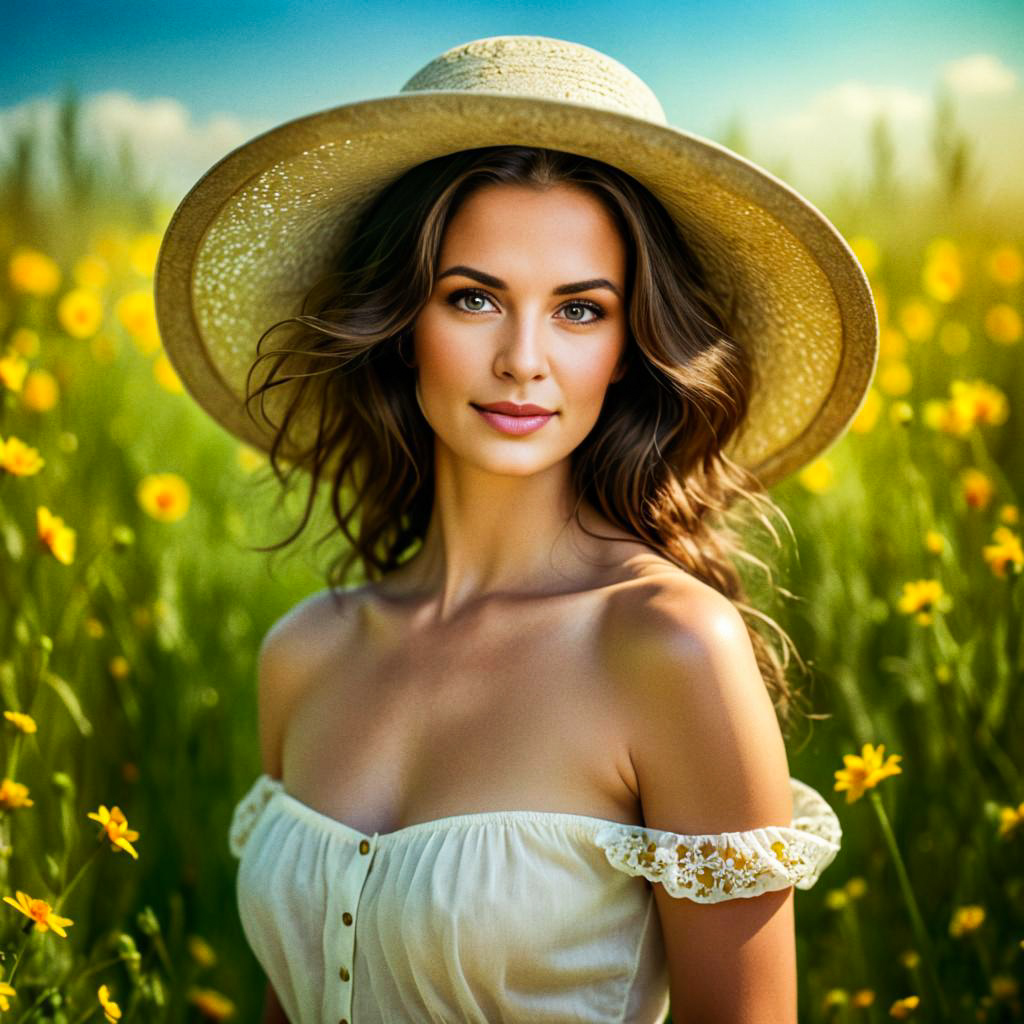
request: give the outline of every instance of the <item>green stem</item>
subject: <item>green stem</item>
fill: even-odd
[[[67,988],[94,973],[107,967],[120,963],[122,957],[118,956],[94,965],[67,979],[64,984]],[[29,1019],[29,1015],[53,993],[60,990],[55,986],[50,986],[41,993],[33,1004],[27,1008],[18,1020],[17,1024],[24,1024]],[[83,1020],[95,1013],[95,1007],[91,1007],[78,1019]]]
[[[31,933],[35,926],[35,922],[30,920],[26,924],[23,928],[24,938],[16,956],[9,975],[4,980],[9,984],[11,983],[26,947],[31,937]]]
[[[908,875],[880,796],[875,789],[869,794],[896,870],[901,891],[911,919],[911,923],[921,950],[921,957],[940,1005],[943,1018],[949,1020],[949,1008],[936,969],[931,943],[917,904]]]
[[[82,864],[71,881],[64,887],[53,908],[54,912],[58,911],[59,909],[83,875],[86,870],[100,851],[102,847],[103,836],[97,842],[96,846]]]

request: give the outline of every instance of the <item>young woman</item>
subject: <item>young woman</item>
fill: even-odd
[[[837,854],[842,832],[822,795],[789,775],[784,740],[791,700],[783,659],[745,617],[775,625],[749,605],[735,558],[753,560],[727,516],[773,508],[763,489],[836,439],[859,406],[874,367],[877,326],[867,285],[848,248],[813,206],[743,159],[663,124],[656,98],[629,70],[588,48],[543,37],[495,37],[448,50],[411,79],[399,96],[301,118],[251,142],[213,169],[179,207],[161,254],[156,296],[166,345],[188,388],[228,429],[269,450],[277,475],[309,472],[305,526],[323,480],[344,545],[324,591],[308,597],[273,626],[259,650],[260,775],[238,804],[230,830],[243,929],[269,980],[264,1021],[659,1022],[670,1008],[674,1022],[797,1021],[793,888],[809,888]]]

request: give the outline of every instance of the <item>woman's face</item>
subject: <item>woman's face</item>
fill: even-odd
[[[466,199],[448,226],[442,243],[435,289],[415,322],[414,336],[423,411],[441,443],[464,460],[494,473],[529,476],[566,458],[589,433],[598,418],[609,383],[625,371],[618,365],[628,339],[625,294],[626,249],[613,220],[598,200],[581,189],[558,185],[544,191],[517,185],[485,185]],[[477,407],[501,402],[536,405],[554,413],[549,418],[484,417]]]

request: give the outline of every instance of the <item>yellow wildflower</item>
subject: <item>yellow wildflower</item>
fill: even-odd
[[[122,655],[119,654],[112,657],[108,664],[108,670],[113,678],[118,679],[126,678],[130,672],[131,668],[130,664],[127,659]]]
[[[924,545],[926,550],[933,554],[941,554],[945,546],[945,538],[940,532],[930,529],[925,532]]]
[[[23,246],[16,248],[9,262],[9,276],[12,287],[17,291],[39,296],[47,296],[53,294],[59,286],[61,274],[58,266],[49,256],[35,249]]]
[[[846,803],[851,803],[861,798],[866,789],[873,788],[884,778],[903,773],[898,764],[903,755],[891,755],[883,763],[884,744],[876,746],[866,742],[860,755],[846,754],[843,758],[845,768],[835,771],[836,784],[834,788],[836,792],[847,791]]]
[[[85,629],[88,636],[92,638],[99,638],[105,635],[105,628],[101,620],[94,617],[87,617],[84,623]]]
[[[998,834],[1000,839],[1006,838],[1024,822],[1024,801],[1015,808],[1011,806],[1005,806],[1000,808],[1000,820]]]
[[[958,250],[950,243],[950,247],[937,248],[926,261],[922,271],[922,288],[933,298],[940,302],[948,303],[959,295],[963,286],[963,271]]]
[[[34,368],[27,375],[21,394],[21,403],[27,409],[33,412],[47,412],[55,406],[59,397],[59,388],[56,378],[47,370],[40,368]]]
[[[7,982],[0,981],[0,1010],[7,1012],[10,1008],[8,997],[16,997],[16,990]]]
[[[161,353],[153,363],[154,376],[161,387],[168,392],[180,394],[185,391],[178,375],[165,353]]]
[[[911,389],[913,382],[913,377],[908,365],[901,361],[894,361],[881,367],[878,376],[878,382],[880,389],[889,395],[898,396],[907,394]]]
[[[18,327],[12,334],[8,341],[8,349],[27,358],[33,358],[38,355],[40,348],[40,342],[38,333],[30,328],[24,327]]]
[[[113,1022],[120,1020],[122,1013],[119,1005],[110,998],[110,992],[108,986],[105,984],[99,987],[97,995],[100,1003],[104,1011],[106,1021]]]
[[[986,313],[984,319],[984,326],[987,333],[992,340],[1002,344],[1014,344],[1020,340],[1022,333],[1022,325],[1021,316],[1015,308],[1007,303],[996,303]]]
[[[92,247],[98,256],[111,266],[119,266],[127,257],[129,244],[126,238],[120,232],[110,231],[94,239]]]
[[[5,710],[4,713],[5,718],[23,732],[29,734],[37,732],[37,724],[31,716],[25,713],[15,711]]]
[[[999,517],[1002,522],[1007,524],[1014,525],[1019,522],[1019,509],[1016,505],[1007,503],[1002,506],[999,513]]]
[[[834,988],[827,991],[823,999],[823,1006],[826,1010],[834,1007],[846,1005],[849,999],[848,994],[843,988]]]
[[[984,908],[978,905],[967,905],[956,909],[950,923],[949,934],[953,937],[958,938],[977,931],[985,920],[986,914]]]
[[[961,355],[969,348],[971,337],[970,329],[963,322],[949,320],[944,322],[939,329],[938,342],[944,353],[951,356]]]
[[[870,387],[866,393],[860,408],[850,424],[850,429],[856,433],[869,433],[877,423],[881,411],[882,403],[881,396],[875,388]]]
[[[993,533],[994,543],[983,546],[982,553],[985,561],[996,575],[1005,579],[1007,575],[1007,564],[1012,565],[1012,572],[1016,574],[1024,571],[1024,549],[1022,549],[1021,538],[1005,526],[997,526]]]
[[[862,877],[858,876],[854,876],[845,883],[844,889],[848,897],[852,900],[856,900],[861,898],[867,893],[867,881]]]
[[[905,1019],[909,1017],[913,1011],[919,1006],[920,1000],[918,996],[912,995],[895,1001],[890,1007],[889,1012],[890,1016],[896,1019]]]
[[[0,782],[0,806],[7,809],[18,809],[24,807],[30,807],[34,805],[34,801],[27,797],[28,787],[9,778],[5,777]]]
[[[910,403],[903,400],[899,400],[892,403],[890,410],[890,418],[893,424],[897,426],[904,426],[910,423],[914,417],[914,411],[913,407]]]
[[[913,341],[924,341],[931,337],[935,326],[935,316],[930,307],[922,299],[911,299],[902,305],[899,315],[899,323],[907,337]]]
[[[202,968],[208,968],[214,966],[218,960],[215,952],[208,942],[200,936],[194,935],[188,938],[187,943],[188,950],[194,961]]]
[[[903,583],[902,593],[898,603],[899,610],[905,614],[916,614],[916,621],[923,626],[931,624],[933,617],[932,613],[944,597],[944,592],[941,582],[935,579],[922,579]]]
[[[65,928],[74,925],[72,920],[56,914],[46,901],[30,898],[26,893],[16,890],[17,901],[9,896],[2,897],[4,901],[19,910],[35,922],[35,929],[42,932],[52,929],[56,934],[63,938],[67,937]]]
[[[975,508],[983,508],[988,505],[994,493],[994,486],[990,478],[980,470],[972,467],[964,470],[961,475],[964,498],[969,506]]]
[[[109,279],[109,267],[106,261],[99,254],[90,253],[80,258],[75,264],[73,270],[73,275],[77,284],[81,287],[98,291],[105,287]]]
[[[849,899],[847,893],[842,889],[832,889],[827,892],[825,898],[825,904],[828,909],[836,911],[845,909],[849,903]]]
[[[161,345],[156,319],[153,293],[147,289],[139,289],[122,295],[116,305],[116,313],[120,322],[131,336],[140,350],[146,355],[150,355],[157,351]]]
[[[28,370],[28,362],[16,353],[10,352],[0,356],[0,385],[11,391],[21,392]]]
[[[798,478],[801,484],[808,490],[816,494],[824,493],[831,487],[834,479],[834,472],[831,462],[825,458],[819,458],[814,460],[800,471]]]
[[[61,517],[53,515],[46,506],[37,506],[37,533],[40,540],[57,560],[66,565],[70,565],[74,558],[76,539],[76,530],[66,526]]]
[[[162,237],[159,233],[152,232],[140,235],[133,242],[131,248],[130,261],[133,268],[137,274],[148,277],[152,277],[154,272]]]
[[[907,347],[906,337],[901,330],[893,326],[886,326],[881,329],[879,335],[879,360],[883,362],[893,359],[901,359],[905,358]]]
[[[990,990],[994,998],[1001,1000],[1009,1000],[1014,998],[1018,995],[1019,989],[1019,985],[1015,978],[1007,975],[994,975],[991,980],[990,985]]]
[[[1009,243],[999,246],[989,253],[986,264],[990,276],[999,284],[1009,286],[1019,283],[1024,277],[1024,260],[1019,249],[1014,245]]]
[[[879,247],[876,241],[866,236],[855,236],[849,240],[849,244],[866,275],[870,276],[876,271],[879,263],[880,254]]]
[[[956,415],[972,423],[982,423],[988,425],[1000,425],[1006,421],[1009,413],[1006,395],[999,389],[980,379],[969,381],[956,379],[950,383],[950,403],[957,407]]]
[[[190,501],[190,492],[187,482],[180,476],[173,473],[159,473],[146,476],[140,482],[137,488],[137,499],[141,507],[152,517],[163,522],[171,522],[180,520],[186,515]]]
[[[103,316],[103,306],[99,295],[90,289],[75,288],[65,294],[58,303],[57,312],[58,319],[65,331],[75,339],[86,339],[95,334],[101,324]]]
[[[902,966],[909,970],[914,970],[920,965],[921,959],[920,954],[915,950],[909,949],[900,954],[899,960]]]
[[[128,828],[127,821],[123,813],[117,805],[110,809],[101,804],[96,812],[88,812],[88,817],[99,822],[103,827],[112,845],[112,849],[116,852],[122,849],[129,853],[134,859],[138,859],[138,854],[130,843],[139,838],[139,833]]]
[[[9,436],[6,441],[0,440],[0,467],[12,475],[23,476],[33,475],[39,472],[45,464],[45,460],[40,456],[38,450],[26,444],[15,436]]]
[[[232,1018],[236,1013],[235,1007],[231,1000],[215,990],[192,987],[188,992],[188,999],[199,1011],[203,1016],[215,1021],[223,1021]]]
[[[850,1005],[856,1008],[865,1008],[870,1006],[874,1003],[875,997],[874,991],[870,989],[860,989],[853,993],[850,1000]]]

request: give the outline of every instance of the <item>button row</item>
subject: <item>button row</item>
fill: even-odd
[[[339,969],[339,976],[342,981],[348,981],[350,978],[350,973],[346,966],[342,965]],[[368,840],[364,839],[359,844],[359,852],[364,855],[369,853],[370,849],[370,844]],[[346,926],[350,926],[353,922],[352,914],[346,911],[342,915],[343,922]],[[338,1024],[349,1024],[348,1018],[341,1018]]]

